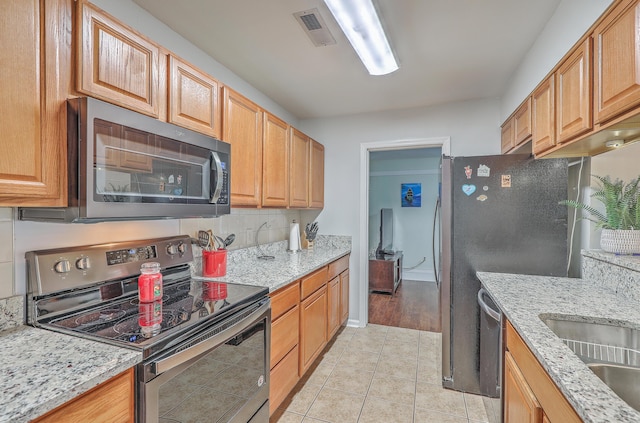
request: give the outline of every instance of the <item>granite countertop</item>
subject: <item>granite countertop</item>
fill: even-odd
[[[294,253],[286,251],[287,241],[261,246],[261,252],[255,247],[229,251],[226,276],[218,278],[205,278],[211,280],[267,287],[272,292],[314,271],[351,252],[351,236],[319,236],[316,240],[314,250],[304,250]],[[196,278],[201,277],[201,262],[198,256],[194,261],[194,274]],[[263,254],[275,257],[271,260],[262,260],[257,257]]]
[[[640,309],[637,302],[629,300],[617,295],[611,290],[586,280],[578,279],[478,272],[478,277],[485,288],[577,412],[585,422],[640,422],[640,413],[625,403],[592,372],[586,366],[540,319],[539,315],[556,316],[570,319],[597,322],[618,322],[628,326],[640,328]]]
[[[614,264],[621,267],[627,268],[634,271],[640,272],[640,256],[636,255],[618,255],[610,253],[600,250],[582,250],[581,253],[582,255],[604,262]]]
[[[63,404],[99,384],[137,364],[142,358],[140,353],[134,351],[59,333],[27,326],[19,326],[12,329],[0,332],[0,422],[27,422]]]

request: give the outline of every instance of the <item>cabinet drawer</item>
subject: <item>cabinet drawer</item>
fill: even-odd
[[[319,288],[326,284],[328,280],[327,273],[327,266],[309,275],[302,279],[301,286],[301,300],[305,299]]]
[[[299,308],[297,303],[294,308],[290,310],[272,323],[271,328],[271,362],[270,367],[273,368],[292,348],[298,344],[299,324]]]
[[[349,267],[349,255],[346,255],[335,261],[329,264],[328,271],[328,279],[330,280],[337,276]]]
[[[299,303],[300,295],[300,285],[299,281],[297,281],[281,289],[270,295],[271,299],[271,316],[273,322],[289,310]]]
[[[103,422],[107,423],[130,422],[134,421],[134,374],[132,368],[97,386],[83,395],[59,407],[38,419],[34,421],[38,423],[71,422]]]
[[[299,380],[298,375],[298,347],[296,346],[270,371],[270,385],[269,406],[271,415],[282,402],[293,388]]]

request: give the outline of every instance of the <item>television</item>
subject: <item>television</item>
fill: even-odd
[[[389,208],[382,208],[380,214],[380,241],[376,253],[376,257],[383,257],[386,255],[394,255],[393,246],[393,209]]]

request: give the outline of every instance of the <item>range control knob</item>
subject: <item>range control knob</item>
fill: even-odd
[[[75,265],[77,269],[82,270],[86,270],[90,268],[91,267],[91,263],[89,257],[81,257],[76,261]]]
[[[175,255],[178,251],[178,247],[175,245],[172,244],[167,247],[167,253],[170,255]]]
[[[56,262],[53,268],[53,270],[57,273],[66,273],[70,272],[71,268],[69,260],[65,259],[59,260],[61,261]]]
[[[186,250],[186,244],[180,242],[178,246],[178,251],[181,253],[179,254],[184,254]]]

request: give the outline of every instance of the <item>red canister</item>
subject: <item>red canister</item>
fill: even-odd
[[[163,292],[162,285],[162,275],[160,272],[160,264],[156,262],[150,262],[148,263],[143,263],[141,267],[141,274],[138,279],[138,287],[139,299],[141,303],[147,303],[156,301],[162,299]]]

